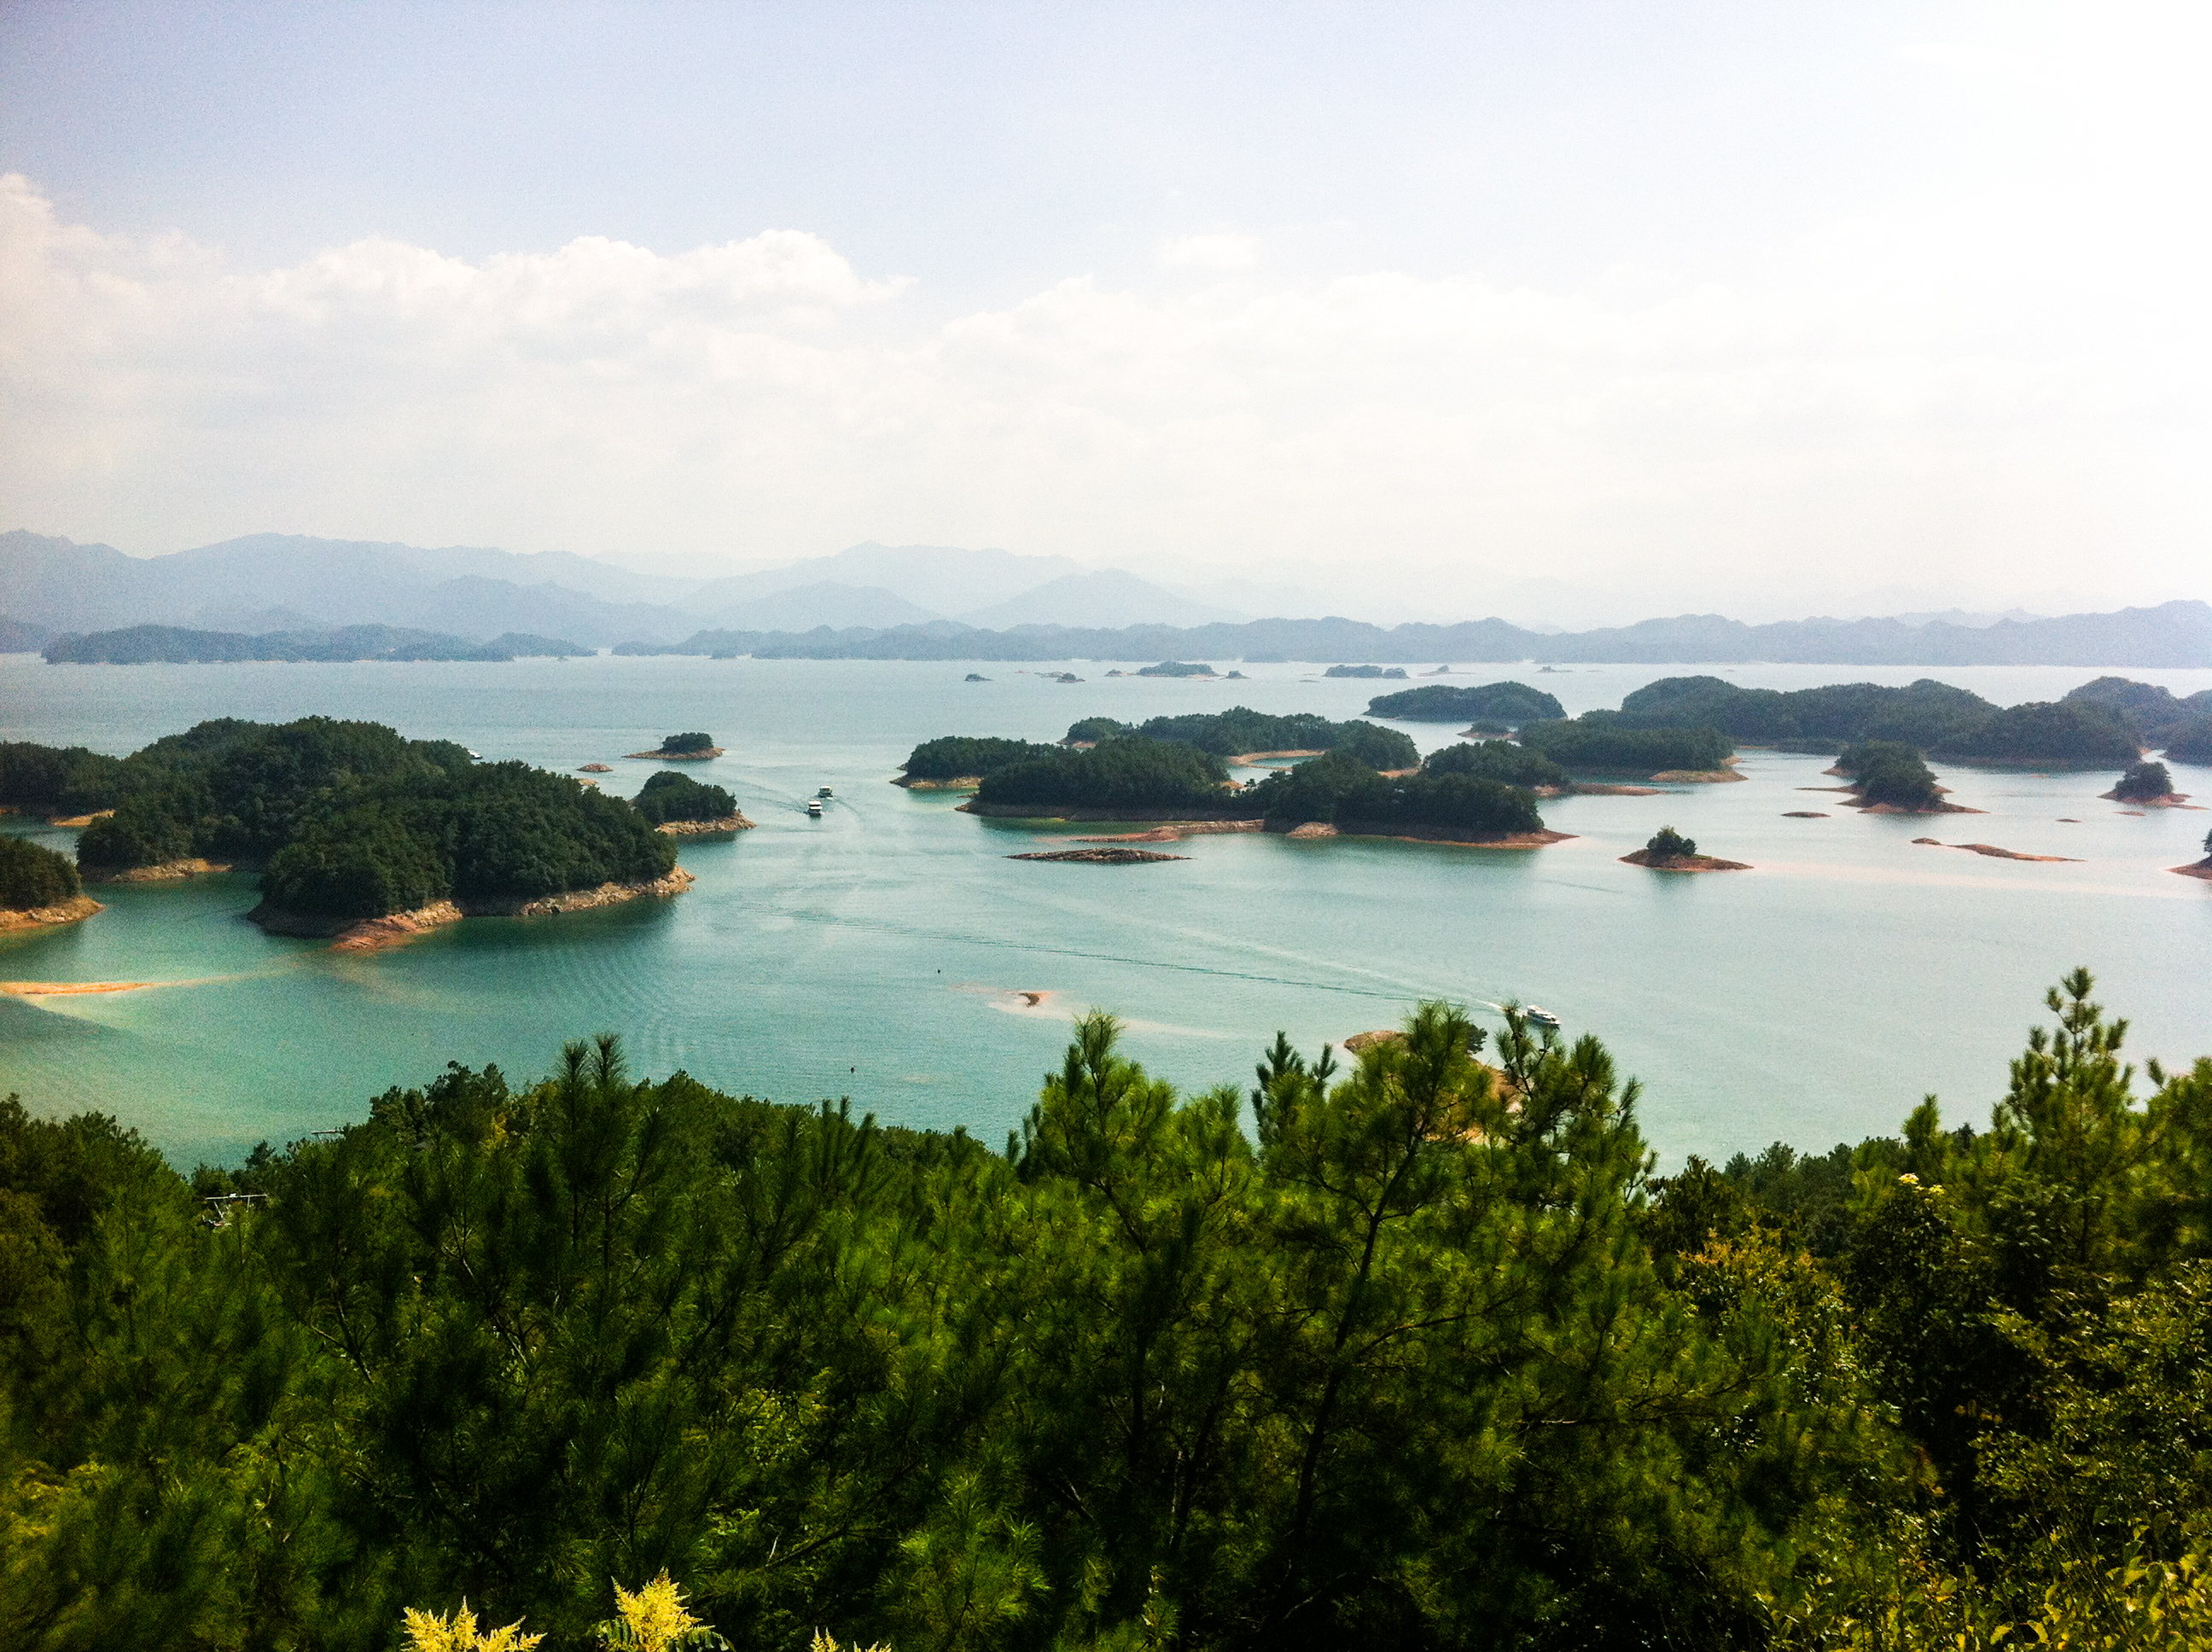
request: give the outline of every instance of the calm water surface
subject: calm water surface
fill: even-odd
[[[356,1119],[381,1089],[427,1080],[449,1059],[535,1076],[568,1037],[617,1029],[638,1067],[793,1102],[843,1095],[890,1121],[1000,1135],[1020,1119],[1080,1010],[1100,1005],[1127,1020],[1131,1052],[1186,1088],[1244,1079],[1277,1028],[1307,1049],[1397,1020],[1416,998],[1536,1001],[1602,1038],[1644,1085],[1644,1125],[1665,1159],[1888,1132],[1930,1090],[1956,1119],[1984,1119],[2048,983],[2076,963],[2098,971],[2103,999],[2134,1020],[2133,1050],[2179,1061],[2212,1049],[2212,886],[2163,870],[2196,858],[2212,813],[2127,814],[2097,798],[2113,775],[1942,770],[1972,816],[1872,818],[1837,807],[1821,759],[1747,751],[1744,783],[1547,803],[1547,823],[1577,837],[1536,853],[1244,835],[1190,839],[1182,862],[1121,867],[1010,861],[1048,834],[954,813],[954,799],[886,784],[915,741],[947,732],[1057,738],[1074,717],[1252,707],[1358,715],[1376,684],[1319,679],[1314,667],[1254,665],[1245,683],[1103,678],[1104,666],[1078,661],[1073,687],[1011,665],[922,663],[600,659],[562,663],[57,667],[0,657],[0,736],[125,752],[207,717],[356,716],[562,770],[610,760],[609,788],[631,793],[653,767],[619,759],[673,728],[708,728],[731,751],[711,767],[759,829],[680,848],[698,884],[684,897],[538,921],[476,920],[380,957],[343,957],[246,925],[251,878],[100,891],[110,910],[67,931],[0,942],[0,979],[158,983],[130,993],[0,999],[0,1085],[39,1111],[110,1110],[186,1163]],[[1899,670],[1773,666],[1716,671],[1755,687],[1939,675],[2003,703],[2054,697],[2094,673],[2075,668]],[[1515,676],[1554,690],[1571,712],[1605,705],[1675,667],[1468,668],[1456,681]],[[1665,823],[1754,872],[1670,878],[1617,861]],[[1921,835],[2075,858],[2072,864],[2018,863],[1912,844]],[[2212,671],[2136,671],[2184,693],[2212,685]],[[2212,770],[2176,768],[2179,788],[2212,801]],[[802,807],[819,785],[837,795],[818,823]],[[1408,726],[1425,749],[1449,741],[1450,726]],[[72,834],[9,823],[64,848]]]

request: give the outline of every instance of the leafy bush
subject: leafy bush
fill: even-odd
[[[2113,798],[2122,801],[2147,801],[2162,798],[2172,793],[2171,774],[2163,763],[2154,762],[2138,762],[2130,766],[2123,774],[2113,789]]]
[[[77,871],[65,855],[14,835],[0,834],[0,909],[21,911],[55,905],[82,895],[82,885]]]
[[[2130,763],[2141,756],[2137,738],[2099,708],[2087,701],[2031,702],[2000,710],[1945,738],[1936,755],[2008,763],[2089,767]]]
[[[1058,749],[1053,745],[1022,740],[979,737],[947,736],[924,742],[915,748],[902,766],[903,773],[911,780],[949,780],[986,775],[1000,768],[1052,755]]]
[[[707,732],[695,731],[665,735],[658,748],[664,754],[676,755],[696,753],[714,750],[715,743],[712,736]]]
[[[1225,786],[1228,774],[1218,757],[1189,744],[1137,735],[1113,740],[1088,750],[1054,750],[1050,755],[995,769],[984,776],[976,801],[988,805],[1194,810],[1214,815],[1257,812]]]
[[[682,772],[660,771],[649,777],[632,805],[648,823],[657,825],[671,822],[687,822],[724,819],[738,812],[733,797],[726,788],[702,783]]]
[[[1401,720],[1441,721],[1469,721],[1479,719],[1495,720],[1514,726],[1540,720],[1564,718],[1565,711],[1555,696],[1516,682],[1507,681],[1479,686],[1428,684],[1379,696],[1370,701],[1367,715]]]
[[[1592,713],[1575,720],[1530,723],[1521,727],[1519,738],[1522,744],[1534,749],[1570,771],[1646,776],[1666,771],[1709,772],[1718,768],[1734,749],[1726,738],[1711,727],[1628,727],[1616,721],[1614,714]]]
[[[1681,835],[1670,826],[1662,826],[1645,844],[1645,853],[1655,859],[1669,859],[1695,856],[1698,853],[1695,841]]]
[[[1499,738],[1477,742],[1463,742],[1433,751],[1422,762],[1425,774],[1465,774],[1522,787],[1565,787],[1571,779],[1565,769],[1538,750]]]

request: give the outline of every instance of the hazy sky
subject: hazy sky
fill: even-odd
[[[1780,610],[2212,596],[2212,327],[2207,325],[2212,37],[2203,7],[1843,4],[1070,5],[61,5],[3,0],[0,36],[0,522],[153,552],[258,530],[759,564],[874,538],[1052,551],[1188,584],[1234,579],[1309,587],[1356,611]]]

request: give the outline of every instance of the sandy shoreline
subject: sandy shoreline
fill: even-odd
[[[1400,823],[1350,821],[1334,823],[1310,822],[1290,830],[1286,835],[1293,839],[1360,837],[1479,848],[1522,850],[1539,848],[1574,838],[1576,835],[1548,830],[1512,834],[1477,833],[1438,826],[1411,831],[1400,829]]]
[[[151,865],[110,870],[96,867],[82,869],[82,877],[88,883],[118,884],[180,881],[199,876],[233,871],[232,863],[216,863],[201,858],[192,857],[161,862]]]
[[[104,909],[102,903],[82,895],[67,901],[40,908],[17,909],[0,909],[0,932],[57,926],[81,921]]]
[[[71,996],[110,993],[133,991],[170,983],[140,981],[61,982],[23,981],[0,981],[0,994],[21,997]]]
[[[289,912],[264,903],[245,915],[269,933],[332,940],[331,951],[356,952],[379,951],[404,943],[465,918],[483,916],[537,917],[591,909],[641,898],[668,898],[684,891],[695,880],[693,874],[678,867],[660,878],[600,886],[524,901],[458,902],[442,900],[410,911],[371,919],[342,919]]]
[[[1658,871],[1692,873],[1755,869],[1749,865],[1701,854],[1680,854],[1663,858],[1653,856],[1649,850],[1639,850],[1618,858],[1624,863]]]
[[[939,779],[912,778],[902,774],[893,779],[890,783],[906,789],[920,791],[950,790],[974,790],[980,787],[983,777],[978,775],[963,776]]]

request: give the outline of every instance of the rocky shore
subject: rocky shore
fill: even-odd
[[[332,940],[333,951],[374,951],[400,944],[447,925],[476,916],[538,917],[589,909],[647,897],[666,898],[681,893],[695,881],[693,874],[678,867],[660,878],[607,884],[526,900],[459,902],[446,899],[409,911],[369,919],[349,919],[289,912],[263,903],[245,915],[269,933]]]
[[[1705,872],[1753,869],[1749,865],[1703,854],[1679,854],[1663,857],[1654,855],[1650,850],[1639,850],[1619,858],[1624,863],[1665,872]]]
[[[919,778],[900,775],[890,783],[907,789],[925,791],[945,790],[975,790],[981,783],[982,776],[973,775],[937,779]]]
[[[45,907],[18,909],[0,908],[0,932],[61,925],[80,921],[104,909],[102,904],[88,896],[80,896]]]
[[[218,863],[195,857],[177,859],[145,866],[116,869],[83,868],[81,874],[85,882],[111,884],[173,882],[206,874],[225,872],[233,869],[231,863]]]
[[[1011,859],[1030,861],[1118,865],[1187,860],[1189,857],[1127,847],[1091,847],[1079,849],[1020,853],[1006,856]]]
[[[623,754],[626,759],[665,761],[669,762],[699,762],[710,760],[725,755],[726,750],[716,745],[694,750],[674,752],[653,750]]]
[[[1576,835],[1548,830],[1517,833],[1480,833],[1442,826],[1407,829],[1403,823],[1351,821],[1333,823],[1310,822],[1289,829],[1285,835],[1293,839],[1337,837],[1385,838],[1402,841],[1438,843],[1483,848],[1522,850],[1538,848],[1572,839]]]
[[[739,812],[729,816],[705,820],[669,822],[659,824],[655,829],[662,834],[675,836],[725,835],[755,828],[756,824]]]

